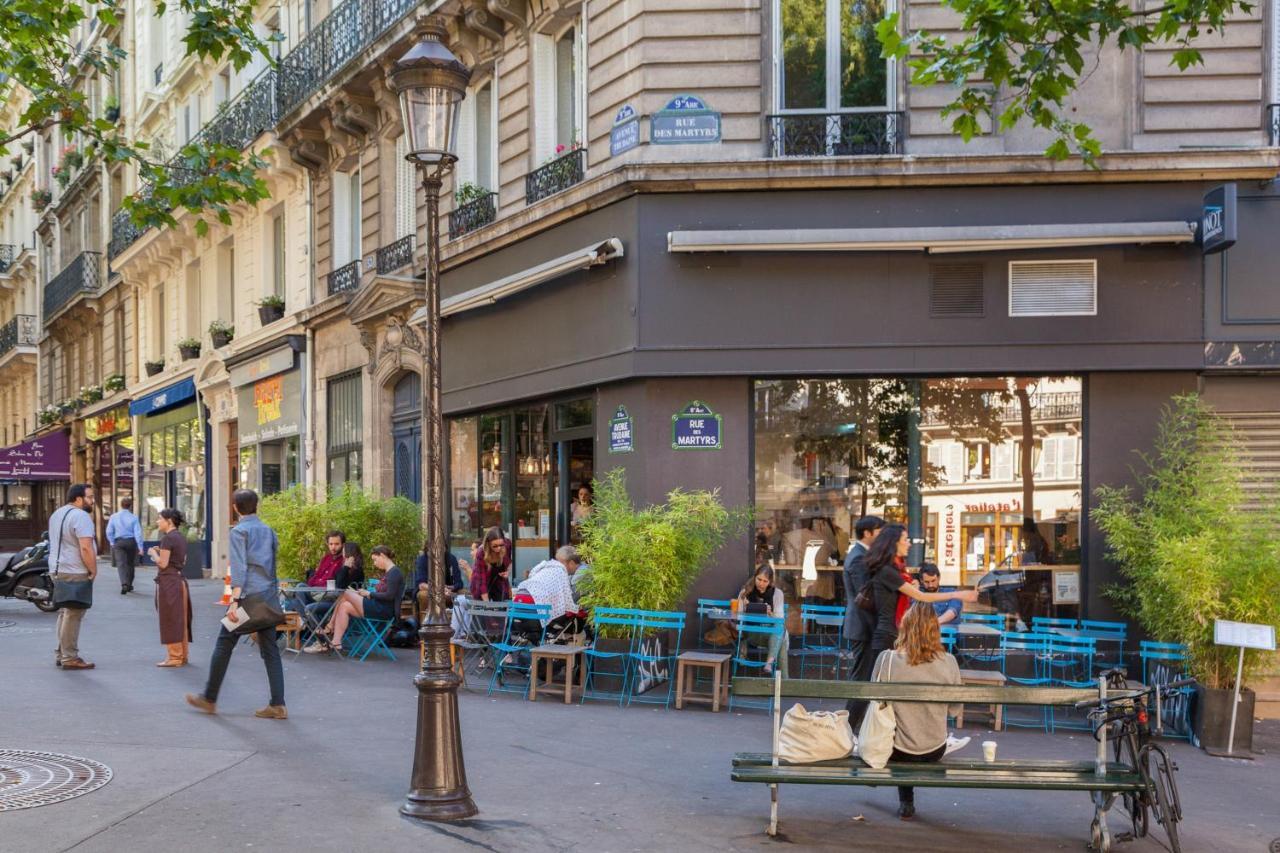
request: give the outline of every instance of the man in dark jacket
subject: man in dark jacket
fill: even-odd
[[[846,610],[843,636],[851,645],[850,680],[869,681],[874,662],[871,658],[870,649],[871,636],[874,625],[874,616],[855,605],[855,598],[867,581],[867,572],[865,560],[870,544],[885,523],[879,516],[865,516],[857,520],[854,528],[856,540],[847,553],[842,574],[845,592]],[[851,701],[846,705],[850,712],[850,723],[856,733],[861,723],[861,716],[865,713],[866,703]]]

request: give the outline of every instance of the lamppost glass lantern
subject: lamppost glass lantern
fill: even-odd
[[[389,86],[398,95],[407,142],[407,159],[420,164],[433,165],[456,159],[457,128],[461,105],[471,73],[442,41],[448,32],[439,22],[427,21],[417,33],[417,42],[397,60],[388,78]]]

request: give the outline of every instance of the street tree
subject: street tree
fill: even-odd
[[[137,227],[175,226],[177,213],[185,209],[195,216],[196,233],[206,233],[210,216],[229,225],[231,205],[255,202],[268,196],[266,184],[257,175],[265,164],[258,157],[199,135],[172,153],[153,141],[132,137],[102,113],[95,112],[84,83],[94,72],[112,78],[128,58],[126,51],[102,38],[91,48],[81,50],[76,35],[92,16],[103,29],[121,26],[126,12],[120,0],[8,0],[0,5],[0,102],[24,88],[30,95],[15,127],[0,131],[0,156],[28,137],[39,136],[56,127],[87,163],[97,157],[108,163],[130,163],[136,168],[142,189],[122,202]],[[253,29],[254,0],[155,0],[153,14],[181,11],[191,22],[183,41],[186,53],[208,61],[228,60],[237,71],[259,56],[270,62],[269,43],[279,36],[261,37]]]

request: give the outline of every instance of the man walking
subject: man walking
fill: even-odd
[[[855,542],[850,548],[846,557],[843,573],[846,607],[843,635],[851,644],[850,679],[868,681],[874,662],[871,658],[870,650],[871,636],[874,626],[874,616],[855,605],[855,597],[868,580],[865,559],[871,542],[886,522],[878,516],[864,516],[855,523]],[[850,700],[847,704],[853,729],[857,732],[867,704]]]
[[[94,493],[91,486],[82,483],[73,485],[68,489],[66,503],[52,514],[49,524],[49,563],[53,580],[65,582],[91,580],[96,577],[95,527],[90,512],[94,504]],[[58,611],[56,630],[58,642],[55,664],[65,670],[92,670],[96,665],[81,659],[78,645],[80,629],[86,610],[81,608],[61,607]]]
[[[132,511],[133,502],[131,497],[124,497],[119,500],[120,509],[109,518],[106,530],[106,536],[111,552],[113,563],[116,567],[121,585],[121,595],[132,592],[138,556],[143,550],[143,539],[141,527],[137,517]]]
[[[233,505],[239,520],[229,533],[230,568],[232,592],[232,601],[227,612],[233,615],[242,597],[261,596],[277,602],[279,594],[276,566],[278,542],[275,532],[257,517],[258,495],[253,490],[241,489],[233,494]],[[287,720],[281,654],[276,640],[277,630],[272,627],[256,632],[256,641],[267,672],[270,690],[269,705],[255,712],[256,717]],[[231,657],[240,636],[230,632],[223,626],[215,643],[207,684],[202,694],[186,694],[185,699],[192,706],[209,714],[215,714],[217,697]]]

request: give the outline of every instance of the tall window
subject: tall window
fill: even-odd
[[[188,265],[186,270],[185,295],[185,336],[200,339],[204,333],[201,327],[202,294],[201,289],[201,270],[198,262]]]
[[[781,111],[798,110],[834,112],[873,108],[885,109],[890,104],[891,76],[874,29],[886,12],[886,0],[775,0],[778,38],[778,105]]]
[[[489,79],[474,87],[463,102],[459,133],[458,146],[460,154],[458,166],[458,183],[471,182],[491,191],[497,191],[497,102],[494,79]]]
[[[166,358],[168,344],[167,339],[166,283],[161,283],[157,288],[154,298],[154,338],[156,346],[151,360],[158,361]]]
[[[286,247],[285,224],[285,213],[281,212],[274,215],[271,219],[271,291],[272,295],[283,298],[285,294]]]
[[[555,155],[557,147],[570,148],[576,143],[584,143],[586,100],[585,43],[580,21],[556,38],[537,33],[532,39],[535,92],[535,156],[540,160]]]
[[[414,234],[416,230],[416,192],[415,167],[405,159],[407,152],[407,135],[401,134],[396,141],[395,156],[396,160],[395,169],[396,179],[395,238],[400,239]],[[469,159],[465,149],[460,149],[461,154],[459,167]]]
[[[360,170],[358,167],[350,172],[334,172],[332,181],[333,193],[331,217],[331,228],[333,236],[333,268],[341,267],[361,257],[361,189]]]
[[[362,411],[361,372],[357,370],[329,380],[327,395],[327,441],[328,483],[330,487],[339,487],[346,482],[359,486],[362,480],[363,417]]]
[[[125,372],[126,356],[126,330],[125,307],[121,306],[115,310],[114,315],[113,333],[114,345],[113,373],[123,376]]]
[[[235,296],[236,284],[235,264],[236,258],[234,238],[229,238],[218,247],[218,318],[234,325],[236,321],[236,300]]]

